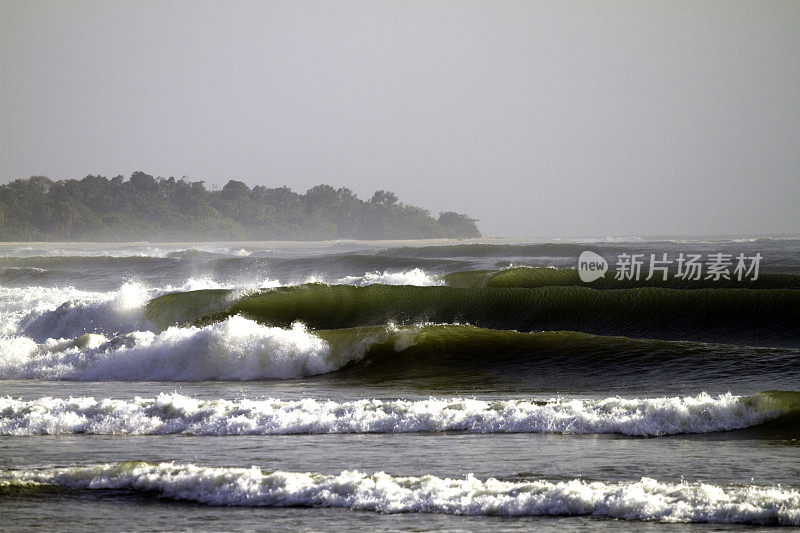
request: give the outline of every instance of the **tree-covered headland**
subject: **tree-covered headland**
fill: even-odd
[[[287,187],[269,188],[260,185],[250,188],[244,182],[231,180],[219,190],[208,190],[202,181],[156,177],[136,171],[127,181],[121,175],[111,178],[90,175],[80,180],[55,181],[39,176],[13,181],[0,187],[0,241],[170,241],[193,240],[290,240],[434,238],[441,237],[464,238],[481,236],[474,220],[463,214],[444,212],[434,219],[426,210],[399,202],[395,193],[377,190],[369,201],[360,200],[350,189],[318,185],[299,195]]]

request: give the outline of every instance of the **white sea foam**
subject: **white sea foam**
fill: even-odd
[[[423,286],[444,284],[441,279],[418,268],[401,272],[375,272],[335,279],[313,276],[294,282],[283,282],[269,277],[255,278],[246,282],[218,281],[209,276],[188,278],[182,284],[157,287],[150,287],[138,281],[126,281],[117,290],[103,291],[89,291],[77,289],[71,286],[61,287],[30,286],[9,288],[0,286],[0,336],[25,336],[39,342],[49,339],[75,338],[85,333],[111,334],[132,332],[138,329],[149,329],[142,316],[142,310],[147,301],[167,293],[214,289],[237,289],[244,291],[315,282],[357,285],[361,286],[378,283],[397,285],[416,285]]]
[[[398,272],[391,272],[387,271],[366,273],[362,276],[348,276],[336,280],[332,283],[364,286],[374,284],[399,285],[431,286],[438,285],[444,285],[444,281],[438,276],[430,274],[419,268],[415,268],[410,270]]]
[[[44,287],[0,288],[0,378],[95,379],[228,379],[255,379],[273,377],[299,377],[339,368],[313,364],[307,357],[299,356],[295,371],[288,370],[290,365],[263,365],[257,369],[244,369],[240,363],[246,358],[239,354],[237,363],[226,360],[238,349],[245,350],[241,338],[277,338],[279,329],[267,328],[248,322],[249,326],[236,321],[205,328],[173,328],[158,335],[152,334],[153,326],[145,320],[143,309],[149,300],[167,293],[211,289],[240,289],[231,293],[231,301],[252,290],[279,286],[280,282],[268,278],[246,285],[216,282],[212,277],[188,278],[181,286],[150,287],[135,281],[123,283],[118,289],[104,292],[79,290],[72,287]],[[419,269],[403,273],[368,275],[350,280],[354,285],[383,282],[430,284],[436,281]],[[185,368],[166,369],[165,365],[183,358],[179,363],[189,368],[189,358],[196,362],[193,368],[203,368],[203,362],[217,361],[231,372],[214,373],[207,364],[204,371],[194,372]],[[148,359],[162,370],[125,374],[124,359],[141,363]],[[88,333],[102,335],[108,341],[103,346],[90,348],[74,340]],[[254,357],[263,359],[267,346],[254,344]],[[105,377],[92,370],[104,366],[112,373]],[[229,335],[231,342],[226,344],[224,335]],[[281,353],[276,340],[275,354]],[[206,354],[204,345],[213,351]],[[304,351],[296,346],[297,354]],[[167,351],[172,357],[163,357]]]
[[[284,401],[278,399],[252,400],[201,400],[175,393],[160,395],[154,399],[115,400],[86,397],[63,399],[47,397],[29,401],[0,397],[0,435],[78,434],[157,434],[238,435],[463,431],[476,433],[545,432],[590,434],[609,433],[643,436],[654,436],[684,433],[704,433],[736,429],[758,424],[774,414],[761,412],[731,394],[643,399],[608,398],[603,400],[551,399],[546,401],[520,400],[489,401],[464,398],[386,401],[374,399],[340,402],[311,399]],[[271,355],[264,360],[249,355],[241,369],[218,367],[217,362],[199,361],[200,368],[190,370],[192,376],[226,372],[234,377],[262,373],[268,368],[271,375],[326,371],[330,366],[321,355],[325,350],[304,332],[280,330],[282,339],[272,338],[267,344],[281,342],[292,345],[290,359]],[[102,370],[122,375],[173,376],[173,369],[137,370],[139,366],[151,365],[152,361],[136,358],[120,367],[109,364]]]
[[[24,335],[40,341],[48,339],[74,338],[87,333],[109,333],[128,332],[142,327],[143,320],[142,311],[147,301],[159,291],[135,282],[127,282],[115,291],[101,292],[87,292],[68,299],[53,309],[33,311],[19,321],[18,328]],[[62,289],[41,291],[50,296],[50,301],[54,300]]]
[[[800,490],[776,486],[722,486],[705,483],[664,483],[651,478],[624,482],[611,482],[575,480],[554,482],[545,480],[505,481],[492,478],[483,481],[470,474],[462,479],[441,478],[436,476],[400,477],[381,472],[371,474],[347,470],[335,475],[261,470],[257,467],[245,468],[206,467],[189,464],[128,462],[81,467],[28,470],[0,470],[0,486],[9,489],[50,485],[80,490],[108,489],[155,492],[163,497],[212,505],[285,507],[290,506],[328,507],[388,513],[416,512],[464,515],[537,516],[572,516],[587,515],[617,519],[671,522],[694,522],[800,526]]]
[[[27,335],[36,340],[73,338],[88,332],[116,332],[134,329],[141,324],[141,309],[150,298],[172,291],[172,287],[160,288],[149,288],[138,282],[125,282],[118,289],[104,292],[79,290],[73,287],[44,287],[0,288],[0,336]]]
[[[23,336],[41,342],[51,339],[75,338],[86,333],[116,334],[151,328],[144,319],[142,311],[149,300],[167,293],[212,289],[240,289],[232,295],[236,297],[260,288],[272,288],[281,285],[277,280],[266,278],[246,284],[221,283],[209,277],[194,277],[177,286],[149,287],[139,282],[129,281],[122,284],[118,289],[104,292],[79,290],[72,287],[44,287],[0,288],[0,337]]]
[[[49,287],[34,287],[14,288],[0,287],[0,336],[19,335],[25,323],[34,320],[43,314],[57,309],[64,304],[71,301],[84,302],[93,302],[106,301],[112,298],[108,293],[78,290],[72,287],[53,288]]]
[[[328,343],[297,324],[288,329],[267,327],[237,315],[203,327],[172,327],[158,334],[148,331],[136,331],[107,340],[104,336],[87,343],[81,340],[51,340],[39,345],[27,338],[0,339],[0,379],[62,379],[86,381],[105,380],[197,381],[214,379],[225,380],[248,380],[301,377],[331,372],[364,355],[359,351],[333,353]],[[360,347],[366,350],[367,342]]]
[[[195,290],[209,288],[268,288],[282,286],[293,286],[311,283],[317,283],[364,286],[374,284],[429,286],[444,285],[445,283],[441,276],[431,274],[420,268],[415,268],[404,271],[392,271],[386,270],[382,271],[367,272],[362,275],[338,277],[321,274],[316,274],[300,278],[273,279],[269,277],[253,281],[241,282],[231,282],[219,283],[210,278],[201,278],[187,281],[181,288],[167,288],[172,291],[183,290]]]

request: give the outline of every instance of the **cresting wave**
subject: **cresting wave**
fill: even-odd
[[[286,328],[267,326],[241,316],[236,315],[197,326],[172,326],[160,332],[138,330],[114,335],[85,334],[73,339],[49,339],[39,344],[27,337],[0,338],[0,379],[36,379],[152,381],[250,380],[305,377],[338,371],[342,378],[381,382],[409,379],[455,388],[481,376],[519,376],[553,372],[582,373],[589,371],[601,382],[611,374],[646,376],[654,369],[689,380],[705,370],[725,368],[730,377],[777,372],[787,381],[800,377],[796,363],[799,350],[788,348],[754,348],[741,346],[600,336],[568,331],[551,331],[527,333],[448,324],[388,325],[311,331],[298,322]],[[224,299],[228,291],[201,291],[207,297],[209,292]]]
[[[333,353],[327,342],[309,332],[299,323],[288,329],[267,327],[241,317],[234,317],[202,327],[173,327],[157,334],[150,331],[137,331],[108,339],[104,335],[87,334],[74,340],[51,340],[39,345],[27,338],[0,339],[0,379],[61,379],[85,381],[106,380],[194,381],[209,380],[239,380],[299,377],[327,373],[339,369],[352,359],[363,355],[357,344],[348,346],[354,351]]]
[[[281,285],[293,285],[315,281],[336,284],[400,283],[425,285],[442,284],[439,277],[443,273],[470,267],[470,263],[448,260],[426,260],[353,254],[338,254],[308,257],[231,257],[194,251],[169,254],[165,257],[97,257],[75,256],[43,257],[0,257],[0,282],[12,286],[29,286],[33,284],[52,286],[75,285],[85,289],[109,288],[109,272],[116,272],[128,278],[158,284],[166,280],[175,283],[198,276],[217,280],[219,284],[240,287],[244,285],[252,286],[267,278]]]
[[[50,339],[75,338],[87,333],[116,334],[151,329],[143,314],[145,304],[153,298],[170,293],[195,293],[200,291],[217,296],[203,299],[203,306],[194,308],[194,312],[201,314],[223,310],[237,300],[255,291],[281,285],[277,280],[264,278],[245,284],[222,283],[208,277],[187,278],[180,286],[151,287],[136,281],[125,282],[111,291],[81,290],[71,286],[47,287],[43,286],[15,287],[0,287],[0,338],[0,342],[10,342],[9,338],[16,338],[15,343],[31,340],[42,343]],[[441,285],[443,280],[418,269],[399,272],[368,272],[361,276],[351,276],[334,281],[338,283],[363,286],[377,283],[392,284]]]
[[[0,335],[8,338],[2,340],[29,340],[44,342],[50,339],[74,338],[87,333],[110,334],[128,333],[140,329],[147,329],[148,325],[143,315],[145,304],[151,299],[165,293],[204,290],[217,290],[222,286],[209,278],[189,278],[181,286],[150,287],[138,282],[126,282],[114,290],[106,291],[92,291],[80,290],[73,287],[40,287],[12,288],[0,287]],[[221,301],[221,305],[229,305],[248,292],[246,288],[238,290],[227,290],[228,299]],[[258,286],[274,286],[268,279]]]
[[[601,291],[585,287],[490,288],[425,287],[372,285],[364,287],[312,284],[295,287],[282,287],[241,298],[222,312],[204,319],[218,320],[226,316],[239,314],[272,326],[285,326],[299,320],[313,329],[332,329],[379,324],[464,323],[486,328],[527,331],[570,330],[596,334],[765,345],[792,345],[800,341],[800,290],[709,289],[687,290],[659,288],[643,288]],[[220,295],[200,292],[176,293],[152,300],[146,308],[147,317],[162,327],[177,323],[192,323],[204,317],[197,303]]]
[[[381,472],[371,474],[346,470],[336,475],[262,470],[256,467],[244,468],[207,467],[192,464],[124,462],[80,467],[21,470],[0,470],[0,494],[57,487],[75,490],[99,490],[108,489],[156,494],[161,497],[210,505],[293,507],[329,507],[388,513],[418,512],[463,515],[526,516],[590,516],[629,520],[798,526],[800,522],[800,490],[776,486],[721,486],[704,483],[664,483],[651,478],[624,482],[587,481],[578,479],[567,481],[505,481],[492,478],[483,481],[470,474],[462,479],[441,478],[433,475],[418,477],[400,477]]]
[[[696,396],[643,399],[608,398],[603,400],[553,399],[542,401],[516,399],[493,401],[460,398],[386,401],[377,399],[340,402],[311,399],[284,401],[277,399],[253,400],[201,400],[175,393],[161,394],[155,399],[116,400],[87,397],[63,399],[47,397],[29,401],[0,397],[0,435],[49,435],[72,434],[145,435],[177,434],[222,436],[227,435],[315,434],[328,433],[400,433],[452,431],[474,433],[518,433],[617,434],[654,437],[663,435],[718,432],[752,427],[800,408],[800,393],[771,391],[744,398],[726,394],[714,397],[704,393]]]

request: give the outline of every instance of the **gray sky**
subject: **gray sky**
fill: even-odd
[[[454,210],[472,215],[486,236],[533,237],[800,233],[800,2],[496,2],[301,2],[221,1],[49,2],[0,0],[0,182],[36,174],[58,179],[100,174],[110,177],[141,169],[155,175],[289,187],[301,192],[318,183],[349,187],[365,199],[376,189],[391,189],[404,201],[433,211]]]

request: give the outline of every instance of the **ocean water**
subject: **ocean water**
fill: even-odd
[[[180,244],[0,244],[0,530],[218,530],[378,531],[593,530],[711,531],[800,526],[800,241],[791,239],[669,240],[653,242],[635,240],[590,242],[519,242],[509,241]],[[581,251],[591,250],[612,261],[622,254],[762,255],[758,280],[630,281],[580,282],[574,269]]]

